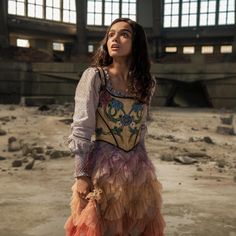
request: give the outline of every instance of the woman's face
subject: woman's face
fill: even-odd
[[[118,57],[129,57],[131,53],[132,49],[132,31],[131,26],[127,23],[123,21],[121,21],[116,23],[110,28],[110,29],[108,33],[107,46],[109,55],[113,58]]]

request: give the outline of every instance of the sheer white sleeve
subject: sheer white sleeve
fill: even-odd
[[[99,100],[99,93],[101,81],[97,72],[95,68],[89,68],[85,70],[77,86],[75,94],[75,105],[73,118],[73,122],[71,125],[72,134],[68,138],[69,147],[72,152],[75,153],[75,177],[86,175],[89,176],[90,174],[91,164],[89,159],[89,155],[93,148],[93,143],[91,140],[92,135],[94,134],[95,128],[96,116],[96,112]]]

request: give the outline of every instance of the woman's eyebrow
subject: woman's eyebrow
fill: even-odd
[[[130,33],[131,34],[133,33],[128,29],[123,29],[120,31],[126,31]]]
[[[124,28],[117,31],[120,32],[125,31],[130,33],[131,34],[133,33],[128,29]],[[108,32],[110,33],[111,32],[116,32],[116,30],[112,29]]]

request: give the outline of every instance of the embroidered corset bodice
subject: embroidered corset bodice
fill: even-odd
[[[95,139],[97,140],[104,141],[116,146],[125,151],[131,151],[139,141],[140,138],[141,124],[143,118],[144,110],[144,104],[138,102],[135,98],[129,97],[116,96],[110,92],[104,87],[100,92],[100,96],[98,108],[97,110],[96,121]]]

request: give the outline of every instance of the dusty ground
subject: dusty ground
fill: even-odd
[[[217,126],[221,124],[220,117],[236,113],[216,110],[202,109],[152,108],[152,120],[149,124],[149,136],[147,140],[147,146],[149,153],[156,167],[159,178],[163,185],[163,213],[167,224],[166,231],[166,236],[236,236],[236,135],[224,135],[216,133]],[[65,118],[71,118],[71,112],[57,111],[40,112],[35,108],[29,108],[17,106],[0,105],[0,130],[4,131],[0,137],[0,160],[0,182],[0,236],[64,236],[63,224],[69,214],[70,188],[73,182],[73,158],[68,153],[64,152],[65,157],[53,156],[51,152],[57,150],[57,154],[66,150],[65,139],[70,131],[69,125],[59,121]],[[16,138],[11,140],[20,146],[20,151],[8,152],[8,139],[13,136]],[[180,157],[186,157],[195,163],[187,165],[179,162]],[[35,161],[32,170],[26,170],[25,166],[34,159],[41,159]],[[22,161],[22,167],[11,167],[14,160]],[[233,124],[236,128],[236,116]]]

